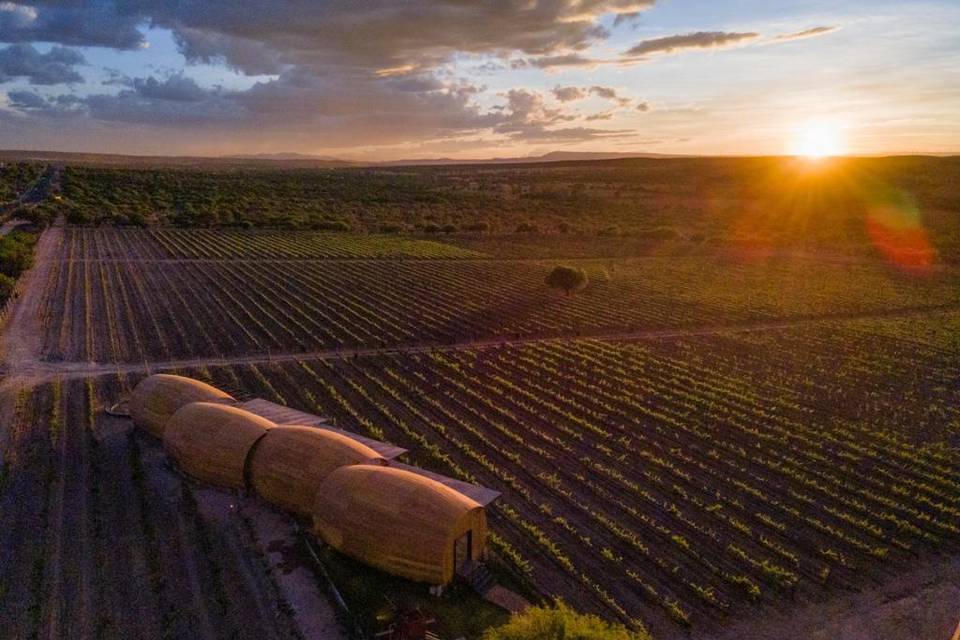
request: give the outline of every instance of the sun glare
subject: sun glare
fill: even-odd
[[[839,123],[832,121],[813,121],[802,124],[795,129],[791,143],[791,154],[812,159],[819,159],[843,154],[846,150],[843,127]]]

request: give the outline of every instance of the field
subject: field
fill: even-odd
[[[746,262],[715,257],[690,256],[578,261],[592,278],[589,288],[572,297],[546,288],[543,283],[553,261],[488,259],[448,244],[392,238],[330,236],[278,239],[277,234],[213,231],[66,230],[61,256],[50,271],[43,308],[44,356],[52,360],[115,362],[223,357],[266,352],[312,352],[342,348],[411,346],[491,339],[631,333],[759,323],[819,315],[849,315],[930,308],[960,302],[960,278],[950,269],[920,277],[900,274],[880,264],[781,259]],[[72,322],[55,322],[65,314]]]
[[[946,259],[950,225],[928,227],[938,247],[934,263],[904,264],[880,253],[805,248],[596,236],[441,235],[361,233],[351,218],[352,233],[273,229],[53,226],[45,232],[3,335],[5,370],[0,396],[6,426],[0,435],[0,637],[48,637],[70,627],[100,637],[294,637],[323,623],[302,613],[330,610],[299,549],[272,549],[263,521],[291,531],[295,525],[248,496],[219,493],[188,483],[165,462],[159,446],[104,411],[151,371],[170,371],[203,379],[242,397],[258,396],[332,418],[337,426],[409,448],[406,461],[503,492],[490,510],[494,566],[510,584],[651,632],[657,640],[718,635],[731,625],[877,588],[928,563],[960,558],[960,273]],[[132,170],[67,168],[64,195],[83,181],[119,191]],[[547,287],[543,279],[557,263],[582,267],[590,283],[570,296]],[[469,175],[485,183],[528,168],[410,169],[418,181]],[[740,168],[733,161],[699,177],[702,186]],[[357,170],[316,174],[352,185]],[[218,173],[201,172],[187,179],[216,186]],[[477,629],[450,628],[447,635],[477,637]],[[927,189],[924,202],[936,202],[945,186]],[[189,181],[184,196],[201,197]],[[899,182],[920,181],[906,170]]]

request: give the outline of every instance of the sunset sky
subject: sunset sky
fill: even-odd
[[[841,153],[939,152],[960,150],[960,4],[954,0],[926,1],[672,0],[260,0],[115,1],[0,3],[0,148],[189,155],[298,152],[357,159],[529,155],[555,150],[719,154],[780,154],[795,151],[804,131],[829,129]]]

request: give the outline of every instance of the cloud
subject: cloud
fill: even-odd
[[[80,3],[34,2],[30,6],[12,2],[0,2],[0,42],[48,42],[76,46],[101,46],[119,49],[133,49],[145,46],[143,34],[137,29],[144,17],[134,12],[120,11],[114,2],[94,0]]]
[[[576,119],[575,115],[566,113],[560,108],[549,108],[546,104],[542,94],[524,89],[511,89],[506,94],[502,94],[507,100],[507,104],[500,110],[506,114],[506,122],[500,126],[503,131],[511,126],[519,124],[544,126],[562,121],[568,121]]]
[[[840,27],[832,26],[820,26],[796,32],[780,35],[773,38],[773,41],[780,42],[804,39],[816,37],[837,31]]]
[[[589,58],[577,53],[570,53],[561,55],[538,57],[539,58],[516,59],[511,62],[511,67],[515,69],[527,67],[531,67],[541,69],[550,69],[562,67],[593,67],[604,62],[604,61]]]
[[[556,99],[562,102],[566,102],[578,100],[585,98],[587,93],[583,88],[574,86],[567,86],[565,87],[557,86],[552,89],[552,92]]]
[[[411,65],[419,69],[432,68],[456,54],[506,54],[514,51],[537,57],[580,51],[608,35],[600,20],[601,16],[635,14],[650,8],[656,0],[502,0],[487,2],[464,2],[460,0],[371,0],[348,2],[341,0],[283,0],[237,3],[205,0],[90,0],[86,2],[39,1],[26,5],[0,1],[0,42],[40,41],[130,49],[143,46],[146,40],[139,28],[147,24],[172,30],[184,55],[192,61],[220,61],[252,75],[278,72],[286,66],[310,67],[316,74],[328,68],[363,70]]]
[[[217,88],[210,89],[201,87],[190,77],[177,73],[161,79],[151,76],[143,78],[130,78],[120,81],[128,87],[115,94],[94,94],[83,99],[82,103],[92,118],[100,120],[159,125],[168,124],[191,125],[241,121],[244,117],[244,110],[237,102],[237,94],[222,91]]]
[[[133,93],[140,97],[148,99],[182,102],[198,102],[215,93],[200,87],[195,80],[181,74],[174,74],[163,80],[159,80],[155,77],[135,78],[129,82]]]
[[[153,131],[170,131],[172,137],[199,143],[206,136],[222,147],[224,134],[250,145],[254,139],[273,146],[301,148],[399,144],[407,141],[493,133],[515,138],[516,136],[569,138],[610,135],[607,131],[560,131],[562,123],[577,117],[518,93],[496,109],[480,108],[477,94],[483,89],[454,76],[450,64],[464,55],[510,64],[515,59],[536,70],[596,64],[583,53],[609,36],[604,18],[647,11],[656,0],[280,0],[231,3],[216,0],[90,0],[85,2],[37,0],[29,5],[0,1],[0,42],[40,41],[128,50],[146,46],[145,28],[169,29],[187,64],[220,64],[250,76],[271,76],[242,91],[200,86],[186,75],[132,79],[121,75],[109,75],[100,93],[83,97],[70,111],[85,114],[93,122],[135,122],[142,138],[163,139]],[[30,107],[22,100],[13,109],[21,118],[39,117],[41,104]],[[173,131],[189,130],[189,136],[172,136]]]
[[[594,95],[602,99],[612,101],[616,103],[620,106],[626,106],[632,102],[632,99],[620,96],[615,88],[597,85],[588,87],[566,86],[558,86],[551,90],[555,98],[561,102],[569,102],[584,99],[590,95]]]
[[[17,111],[47,118],[62,118],[83,113],[82,104],[82,99],[72,94],[67,94],[51,97],[45,97],[33,91],[9,91],[7,95],[7,102],[9,107]]]
[[[157,128],[176,127],[178,131],[189,130],[192,139],[227,137],[248,142],[252,139],[268,140],[270,145],[300,148],[305,140],[322,138],[323,144],[332,148],[397,143],[415,139],[483,131],[506,121],[505,112],[484,113],[470,102],[483,87],[457,81],[444,82],[431,75],[383,79],[364,77],[319,78],[290,72],[271,80],[256,83],[249,90],[237,91],[202,87],[183,73],[162,77],[130,78],[119,77],[112,81],[125,87],[115,94],[102,93],[83,97],[76,109],[95,121],[129,123]],[[518,115],[523,109],[522,100],[513,100]]]
[[[621,106],[627,106],[631,101],[631,99],[619,96],[615,88],[596,85],[589,87],[590,93],[604,99],[616,102]]]
[[[216,89],[203,89],[193,80],[180,74],[174,74],[163,79],[151,78],[126,78],[117,81],[128,87],[115,94],[94,94],[81,97],[73,94],[64,94],[46,97],[31,91],[8,91],[8,106],[33,117],[88,116],[96,120],[158,125],[175,124],[180,126],[229,120],[235,122],[244,118],[243,110],[236,102],[236,95],[222,92]]]
[[[615,112],[612,110],[608,110],[606,111],[600,112],[593,114],[589,115],[584,119],[587,121],[611,120]]]
[[[508,136],[511,140],[533,142],[577,142],[634,135],[634,131],[557,126],[578,119],[576,114],[566,112],[561,108],[552,108],[547,105],[542,94],[524,89],[513,89],[502,95],[507,99],[507,104],[498,108],[500,121],[494,128],[494,132]],[[591,118],[597,120],[606,118]]]
[[[208,64],[221,63],[233,69],[252,75],[268,75],[277,74],[284,70],[285,66],[282,61],[282,52],[271,48],[266,42],[240,36],[233,36],[181,26],[173,33],[180,51],[189,63],[203,63]]]
[[[41,53],[30,44],[14,44],[0,50],[0,84],[24,77],[32,85],[46,85],[78,83],[84,80],[73,67],[85,62],[83,55],[72,49],[56,46],[46,53]]]
[[[648,112],[651,110],[651,106],[646,102],[640,102],[635,106],[636,110],[643,112]]]
[[[35,92],[29,91],[10,91],[7,95],[8,103],[11,107],[22,110],[27,110],[43,108],[48,106],[47,100]]]
[[[646,40],[640,42],[625,53],[626,57],[635,57],[653,54],[670,54],[685,50],[729,47],[759,38],[760,34],[753,32],[696,32],[687,34],[670,36]]]

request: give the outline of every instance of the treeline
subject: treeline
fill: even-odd
[[[31,186],[34,181],[43,173],[46,165],[26,162],[0,162],[0,206],[13,201]]]
[[[35,234],[17,231],[5,236],[0,236],[0,306],[13,294],[17,278],[32,265],[33,252],[37,239]]]
[[[689,240],[722,242],[736,236],[762,246],[805,245],[821,248],[869,244],[867,220],[879,210],[902,209],[935,238],[952,247],[960,246],[960,222],[954,212],[960,199],[960,158],[918,158],[835,159],[818,165],[787,158],[708,158],[656,159],[520,165],[321,169],[165,169],[69,167],[63,173],[63,202],[70,224],[167,225],[190,227],[259,227],[381,233],[556,234],[644,238],[653,241]]]

